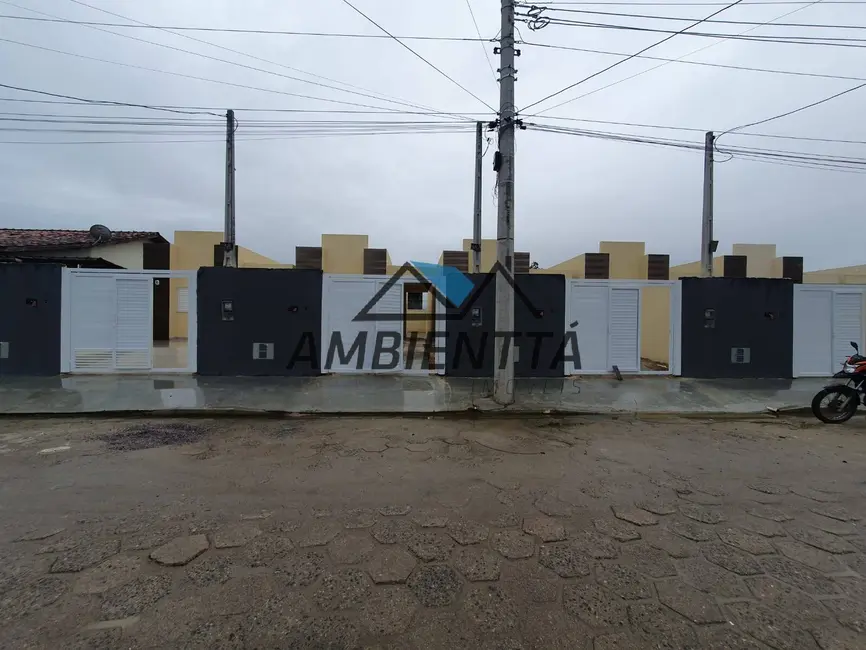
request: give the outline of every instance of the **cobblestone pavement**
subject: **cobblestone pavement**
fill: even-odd
[[[150,423],[101,420],[0,420],[0,648],[185,648],[436,649],[441,648],[623,650],[653,648],[727,650],[849,650],[866,648],[866,438],[862,421],[838,428],[794,421],[709,423],[690,421],[560,420],[233,420]]]

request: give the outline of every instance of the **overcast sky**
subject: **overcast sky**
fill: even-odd
[[[436,119],[424,116],[253,114],[243,108],[337,109],[354,107],[282,95],[289,92],[395,108],[390,104],[154,46],[81,26],[0,19],[0,37],[87,56],[277,91],[254,90],[146,71],[0,42],[0,83],[76,96],[134,103],[235,108],[239,122],[237,156],[237,236],[240,244],[283,262],[293,262],[295,245],[319,245],[321,233],[369,234],[371,247],[387,247],[395,264],[410,259],[435,261],[443,249],[455,249],[472,233],[474,134],[418,134],[245,141],[244,119]],[[674,264],[699,258],[702,170],[701,153],[522,130],[517,136],[516,245],[544,267],[597,248],[600,240],[645,240],[649,253],[669,253]],[[1,144],[0,202],[4,227],[86,228],[100,222],[113,229],[157,230],[170,239],[174,231],[223,229],[224,141],[216,134],[184,137],[208,142],[128,144]],[[776,243],[779,255],[803,255],[807,270],[863,263],[864,178],[856,174],[782,166],[736,159],[716,166],[715,227],[721,253],[729,253],[732,243]],[[551,116],[682,126],[721,131],[790,110],[856,85],[856,81],[787,76],[672,63],[534,118],[526,120],[703,142],[703,134],[555,121]],[[192,32],[194,37],[410,102],[479,119],[492,119],[488,109],[393,41]],[[378,31],[340,0],[245,0],[86,0],[90,4],[150,24],[366,33]],[[717,42],[691,60],[838,75],[866,76],[866,49],[736,41],[679,36],[648,53],[672,59]],[[466,1],[352,0],[361,9],[395,35],[476,36]],[[524,46],[518,62],[517,105],[523,107],[618,60],[610,56]],[[866,88],[805,112],[751,129],[756,132],[866,141]],[[414,49],[492,106],[498,106],[498,89],[479,42],[406,42]],[[550,25],[537,33],[519,25],[527,41],[631,53],[663,38],[663,34]],[[156,30],[105,28],[294,77],[304,75]],[[866,146],[727,136],[719,143],[863,157]],[[866,25],[863,5],[814,5],[787,16],[782,22]],[[172,117],[144,110],[0,102],[0,111],[115,116]],[[69,0],[14,0],[23,7],[74,20],[124,22]],[[655,66],[658,62],[635,59],[535,108],[540,110]],[[158,140],[172,137],[6,132],[0,141]],[[752,6],[730,8],[717,18],[763,22],[795,9],[798,5]],[[704,18],[720,7],[575,7],[579,8]],[[484,163],[484,237],[496,236],[491,147]],[[499,0],[470,0],[485,39],[499,31]],[[866,37],[864,30],[758,29],[751,34]],[[574,19],[678,29],[688,23],[576,15]],[[742,33],[748,26],[704,25],[702,31]],[[3,122],[6,128],[69,127],[65,125]],[[41,99],[35,95],[0,89],[0,97]],[[3,3],[0,14],[38,15]]]

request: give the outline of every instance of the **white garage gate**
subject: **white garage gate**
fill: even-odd
[[[864,294],[866,288],[853,285],[794,285],[793,355],[794,377],[823,377],[830,376],[839,370],[844,359],[853,352],[849,342],[854,341],[864,349]]]
[[[399,279],[373,304],[374,298],[391,281],[391,277],[341,274],[324,274],[322,300],[322,331],[321,360],[323,372],[340,373],[369,373],[402,372],[404,367],[403,335],[404,297],[404,281]],[[387,316],[387,320],[354,321],[355,317],[368,305],[370,315]],[[396,339],[398,360],[394,367],[392,352],[384,351],[393,347]],[[383,344],[383,351],[376,355],[376,342],[381,335]]]
[[[573,361],[566,361],[565,374],[597,374],[610,373],[615,365],[621,372],[655,374],[657,371],[645,371],[641,369],[642,289],[646,287],[670,287],[670,334],[669,349],[670,371],[662,374],[679,374],[679,344],[680,298],[679,283],[672,281],[586,280],[570,280],[567,286],[566,305],[566,332],[573,331],[577,335],[580,363],[579,369]]]
[[[194,309],[189,311],[189,326],[186,368],[153,368],[153,279],[187,278],[191,300],[195,300],[196,272],[164,271],[88,270],[67,268],[63,270],[61,297],[61,372],[86,373],[196,372],[197,313]]]

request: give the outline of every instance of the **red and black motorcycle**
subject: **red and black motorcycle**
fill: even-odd
[[[824,423],[839,424],[847,421],[855,414],[858,407],[866,394],[866,357],[859,354],[859,346],[854,342],[850,342],[856,353],[846,358],[841,371],[833,375],[833,379],[843,379],[847,381],[828,385],[814,396],[811,406],[813,414]]]

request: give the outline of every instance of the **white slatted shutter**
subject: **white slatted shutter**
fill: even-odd
[[[855,352],[850,345],[851,341],[856,342],[863,350],[862,328],[863,294],[859,292],[855,293],[848,293],[837,291],[833,297],[833,346],[832,371],[837,372],[846,358]]]
[[[384,335],[383,346],[392,347],[396,336],[399,359],[396,367],[388,371],[384,367],[392,364],[392,355],[388,352],[383,352],[375,362],[374,367],[378,367],[380,372],[400,372],[404,365],[403,342],[404,287],[401,282],[397,282],[382,295],[376,304],[375,311],[377,315],[386,315],[390,317],[386,320],[380,320],[375,323],[375,331],[371,333],[372,339],[369,345],[369,352],[371,356],[375,353],[377,336]],[[387,280],[375,281],[375,295],[386,286]]]
[[[71,367],[72,371],[111,372],[114,368],[114,357],[116,296],[114,276],[80,275],[72,275],[70,297],[70,338],[72,354],[72,363]]]
[[[616,365],[621,371],[640,371],[640,334],[639,329],[640,289],[634,288],[612,288],[610,298],[609,324],[610,338],[609,367]]]
[[[116,278],[117,312],[115,366],[117,370],[150,370],[152,366],[152,344],[153,336],[152,313],[152,280],[149,276],[140,278]]]
[[[189,307],[189,291],[188,287],[179,287],[177,291],[177,313],[188,313]]]

